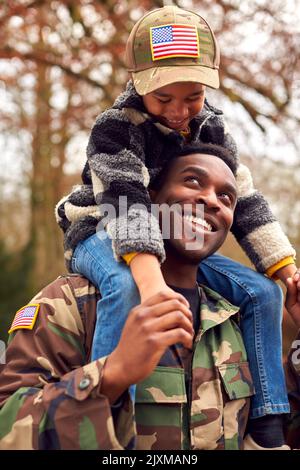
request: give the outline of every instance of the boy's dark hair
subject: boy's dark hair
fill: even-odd
[[[162,186],[171,166],[174,159],[197,153],[215,156],[223,160],[229,168],[236,177],[237,163],[231,152],[224,147],[219,145],[214,144],[198,143],[193,143],[191,144],[187,144],[183,147],[175,154],[172,157],[162,169],[158,175],[152,180],[149,186],[149,189],[157,190]]]

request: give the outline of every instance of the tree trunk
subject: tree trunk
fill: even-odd
[[[32,151],[31,207],[31,234],[28,249],[28,253],[31,257],[32,267],[29,279],[30,286],[34,291],[38,289],[48,282],[54,279],[63,268],[62,239],[55,220],[54,212],[54,208],[59,198],[58,189],[60,185],[59,179],[62,178],[62,172],[58,173],[51,163],[51,159],[55,156],[57,149],[51,138],[51,109],[49,105],[49,99],[51,95],[51,85],[49,79],[49,74],[46,66],[42,65],[37,65],[36,106],[36,128],[33,134]]]

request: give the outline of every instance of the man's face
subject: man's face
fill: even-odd
[[[171,219],[170,238],[165,240],[166,252],[170,249],[175,250],[177,254],[193,263],[197,263],[217,251],[224,241],[232,224],[237,198],[236,182],[233,174],[227,165],[219,158],[211,155],[191,154],[191,155],[177,158],[173,160],[161,190],[155,192],[152,201],[157,204],[166,204],[170,206],[178,204],[182,210],[182,215],[176,213]],[[196,235],[201,242],[190,245],[190,235],[185,235],[186,230],[182,230],[180,238],[176,237],[175,224],[180,224],[191,229]],[[186,211],[184,207],[189,207],[189,214],[185,215]]]
[[[143,102],[149,114],[153,116],[163,125],[177,131],[186,130],[188,127],[189,123],[196,115],[200,113],[204,105],[205,91],[205,87],[204,85],[192,82],[180,82],[162,87],[144,96],[143,97]]]

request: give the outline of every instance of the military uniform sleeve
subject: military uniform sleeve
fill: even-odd
[[[134,437],[132,406],[128,393],[123,394],[121,406],[113,413],[108,400],[101,392],[101,377],[106,358],[101,359],[85,364],[85,333],[80,317],[70,290],[64,281],[58,280],[39,294],[39,313],[33,329],[19,329],[14,332],[9,343],[6,356],[7,362],[0,376],[0,449],[113,449],[130,448]]]

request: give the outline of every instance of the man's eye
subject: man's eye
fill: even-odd
[[[200,183],[198,178],[194,176],[189,176],[185,178],[185,181],[194,183],[198,184]]]
[[[233,199],[231,195],[227,193],[220,193],[219,196],[220,198],[226,202],[226,203],[231,205],[233,203]]]

